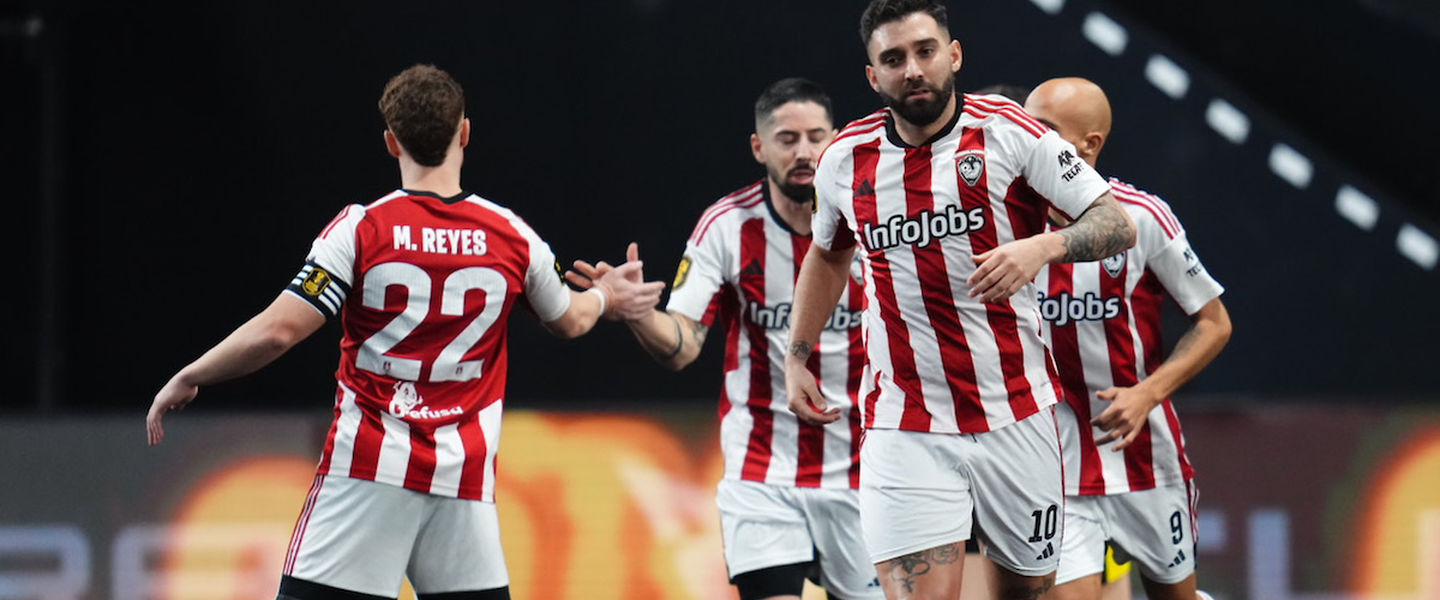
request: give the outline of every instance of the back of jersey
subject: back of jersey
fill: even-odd
[[[344,334],[338,371],[337,416],[321,465],[322,472],[390,483],[429,493],[489,500],[493,497],[493,466],[506,380],[508,317],[522,291],[542,321],[557,319],[569,306],[569,293],[553,272],[554,258],[549,248],[524,222],[506,208],[469,194],[445,199],[428,193],[398,190],[367,206],[348,206],[315,241],[307,267],[291,286],[324,312],[341,314]]]

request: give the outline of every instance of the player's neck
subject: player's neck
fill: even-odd
[[[902,141],[911,146],[920,146],[931,140],[934,136],[949,125],[958,109],[958,95],[952,93],[942,114],[928,125],[923,126],[917,126],[905,120],[892,110],[893,118],[896,132]]]
[[[775,211],[791,230],[801,235],[811,235],[811,224],[812,206],[810,202],[796,202],[785,195],[774,181],[767,178],[767,184],[771,203]]]
[[[443,197],[455,196],[463,191],[460,183],[460,161],[448,159],[438,167],[426,167],[406,158],[401,158],[400,164],[402,188],[411,191],[424,191],[433,193]]]

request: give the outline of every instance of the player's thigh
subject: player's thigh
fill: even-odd
[[[407,573],[416,592],[421,595],[495,590],[509,586],[508,573],[502,550],[496,505],[492,502],[434,496],[429,496],[428,518],[419,532],[408,564]]]
[[[398,595],[412,546],[421,525],[427,495],[391,485],[356,479],[326,475],[318,477],[295,528],[284,572],[290,578],[360,593],[391,597]]]
[[[1023,576],[1038,576],[1053,573],[1058,565],[1063,527],[1063,495],[1059,441],[1053,411],[1048,409],[995,431],[974,435],[981,451],[971,465],[975,500],[975,514],[989,558],[1006,571]]]
[[[964,541],[970,537],[973,500],[964,464],[976,444],[967,436],[876,429],[867,431],[861,450],[862,472],[860,495],[860,515],[865,543],[871,562],[876,564],[903,556]]]
[[[1103,497],[1103,508],[1111,540],[1130,556],[1144,579],[1154,582],[1169,584],[1181,582],[1195,571],[1194,526],[1190,487],[1182,484]]]
[[[722,538],[727,568],[731,579],[740,574],[771,567],[810,562],[814,557],[814,542],[808,529],[803,509],[794,493],[794,488],[727,479],[721,481],[717,487],[716,503],[721,516]]]
[[[846,489],[807,489],[798,491],[805,500],[805,512],[818,556],[821,586],[825,588],[831,598],[854,600],[883,598],[883,591],[876,576],[876,571],[865,548],[860,519],[858,491]]]
[[[1064,533],[1060,546],[1060,556],[1056,576],[1056,586],[1062,586],[1073,581],[1093,575],[1102,575],[1105,569],[1106,545],[1107,535],[1105,531],[1103,515],[1096,496],[1066,496],[1062,512],[1063,518],[1062,528]]]

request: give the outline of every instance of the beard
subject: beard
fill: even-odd
[[[805,203],[814,200],[816,193],[814,184],[802,184],[794,183],[789,180],[789,175],[800,169],[813,170],[814,166],[806,165],[793,168],[783,176],[772,168],[767,167],[769,177],[776,185],[782,194],[792,201],[798,203]]]
[[[912,100],[890,96],[882,91],[878,92],[885,104],[908,123],[920,127],[930,125],[940,118],[954,93],[956,78],[952,72],[939,87],[922,82],[908,85],[901,92],[905,94],[922,89],[930,91],[933,97],[927,100]]]

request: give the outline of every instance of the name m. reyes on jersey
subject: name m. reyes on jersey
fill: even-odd
[[[416,243],[412,234],[412,227],[408,225],[396,225],[392,228],[394,249],[425,252],[435,254],[474,256],[485,255],[488,251],[486,231],[479,229],[457,229],[420,227],[420,243]]]

